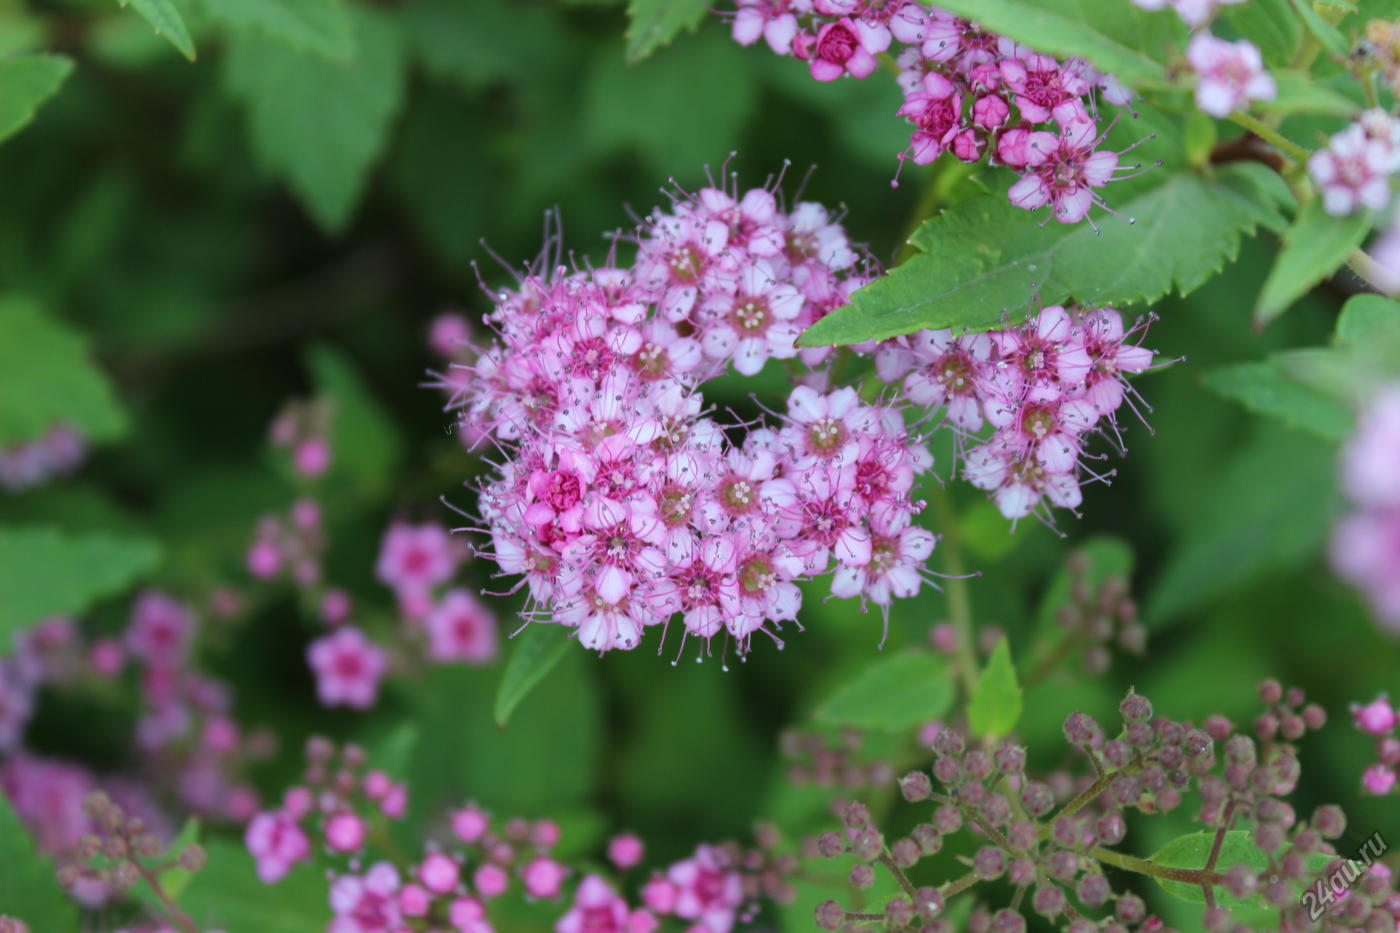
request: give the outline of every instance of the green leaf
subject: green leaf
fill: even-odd
[[[38,851],[29,832],[20,821],[4,795],[0,793],[0,914],[23,920],[31,931],[53,931],[61,933],[80,930],[78,909],[57,884],[53,863]]]
[[[653,59],[630,68],[606,46],[601,46],[586,78],[583,125],[590,150],[606,155],[621,149],[642,153],[662,179],[680,167],[695,173],[701,165],[723,160],[756,104],[756,85],[750,78],[750,57],[726,36],[709,31]],[[706,76],[704,81],[696,81],[698,73]]]
[[[254,931],[261,933],[309,933],[325,928],[327,908],[327,885],[321,869],[310,863],[302,862],[284,878],[272,885],[265,885],[256,877],[253,859],[240,844],[213,836],[206,847],[206,866],[191,879],[181,898],[181,906],[198,923],[201,930]]]
[[[1217,834],[1211,830],[1186,834],[1170,841],[1151,857],[1151,861],[1167,867],[1199,869],[1206,865]],[[1225,832],[1214,869],[1222,873],[1237,864],[1243,864],[1261,872],[1269,866],[1269,856],[1254,844],[1251,830],[1239,829]],[[1235,897],[1224,886],[1215,889],[1217,903],[1230,908],[1250,908],[1269,909],[1261,891],[1244,898]],[[1162,879],[1153,879],[1168,893],[1183,900],[1198,904],[1206,903],[1201,886]],[[1321,871],[1336,855],[1318,852],[1304,857],[1306,872],[1313,873]]]
[[[11,136],[31,121],[37,108],[46,100],[56,93],[73,69],[73,61],[65,56],[39,54],[21,56],[0,60],[0,141]]]
[[[394,8],[408,40],[416,50],[426,71],[472,91],[495,80],[508,79],[514,81],[553,75],[547,65],[562,58],[569,38],[561,27],[559,13],[549,6],[521,3],[516,0],[415,0]]]
[[[494,702],[494,716],[496,724],[504,727],[518,705],[558,664],[570,648],[571,640],[559,626],[537,623],[528,625],[512,639],[515,646],[506,664]]]
[[[1178,19],[1167,12],[1150,14],[1110,0],[939,0],[938,7],[977,22],[983,29],[1012,37],[1040,52],[1063,57],[1079,56],[1137,88],[1167,84],[1166,70],[1161,61],[1185,32]]]
[[[1314,10],[1311,0],[1292,0],[1294,8],[1305,24],[1327,51],[1336,56],[1347,57],[1351,50],[1349,43],[1339,30]]]
[[[129,5],[154,28],[156,34],[164,36],[181,54],[191,61],[196,60],[196,51],[194,45],[178,9],[171,0],[118,0],[123,7]]]
[[[1319,197],[1304,206],[1293,224],[1283,233],[1283,245],[1256,302],[1254,316],[1256,327],[1262,327],[1279,315],[1315,285],[1329,276],[1345,262],[1351,251],[1359,245],[1371,227],[1370,211],[1359,211],[1340,217],[1326,213]]]
[[[1271,71],[1277,85],[1277,93],[1273,99],[1255,102],[1253,106],[1258,112],[1282,115],[1311,114],[1326,116],[1347,117],[1353,116],[1362,105],[1325,83],[1320,83],[1314,75],[1304,72],[1284,70]],[[1236,7],[1233,9],[1243,9],[1249,7]]]
[[[1258,46],[1266,64],[1272,70],[1284,66],[1290,61],[1301,39],[1302,33],[1301,24],[1290,8],[1290,0],[1252,0],[1248,3],[1227,7],[1226,16],[1239,35],[1246,36]]]
[[[1267,421],[1260,423],[1255,438],[1238,450],[1234,457],[1220,468],[1190,530],[1168,556],[1145,603],[1144,617],[1151,625],[1160,625],[1270,571],[1294,566],[1310,559],[1324,542],[1338,507],[1333,446]]]
[[[1392,344],[1400,340],[1400,302],[1375,295],[1360,295],[1350,298],[1345,304],[1339,317],[1335,336],[1339,342],[1360,347],[1372,346],[1377,343]]]
[[[628,7],[629,24],[625,36],[627,44],[626,56],[628,63],[636,63],[672,41],[683,30],[694,30],[710,10],[709,0],[630,0]]]
[[[1086,224],[1038,226],[1035,216],[1011,205],[1003,194],[991,194],[959,205],[928,220],[910,239],[922,252],[855,293],[849,306],[837,309],[807,330],[797,342],[802,347],[874,341],[933,327],[975,332],[1000,327],[1023,312],[1035,291],[1046,305],[1072,298],[1093,305],[1151,302],[1175,289],[1183,296],[1198,287],[1238,254],[1240,238],[1260,226],[1277,229],[1285,222],[1277,206],[1286,195],[1262,176],[1264,166],[1235,164],[1208,179],[1191,172],[1175,172],[1161,185],[1116,208],[1138,223],[1106,220],[1100,236]]]
[[[204,12],[214,21],[244,33],[268,39],[282,48],[306,52],[343,62],[348,61],[356,51],[355,37],[345,4],[340,0],[201,0]]]
[[[827,724],[893,731],[908,728],[944,715],[953,702],[953,686],[943,658],[927,652],[905,652],[880,659],[853,680],[847,683],[815,710],[814,719]]]
[[[8,643],[8,633],[50,616],[78,614],[100,599],[120,593],[157,564],[160,552],[154,541],[143,537],[99,533],[67,534],[56,528],[41,526],[0,526],[0,643]]]
[[[1204,383],[1213,390],[1242,404],[1251,411],[1279,419],[1290,426],[1302,429],[1328,440],[1342,441],[1350,434],[1353,424],[1351,408],[1336,399],[1291,379],[1273,360],[1235,364],[1215,369],[1205,374]]]
[[[401,36],[388,16],[369,7],[356,6],[352,16],[360,46],[354,60],[342,63],[297,50],[260,35],[239,33],[231,38],[224,74],[227,90],[246,105],[253,146],[264,166],[287,183],[319,225],[329,233],[345,229],[363,193],[372,167],[387,148],[390,125],[402,102],[404,87],[404,57]]]
[[[0,447],[31,441],[41,436],[56,423],[66,423],[77,429],[88,441],[104,441],[119,437],[126,429],[126,420],[103,373],[92,363],[84,337],[63,322],[45,314],[30,300],[17,296],[0,297]]]
[[[1023,699],[1015,668],[1013,664],[1007,639],[1004,635],[996,645],[972,692],[967,709],[968,720],[973,733],[980,737],[998,738],[1012,731],[1021,715]]]
[[[369,498],[383,491],[391,480],[402,453],[402,443],[390,414],[377,399],[350,357],[337,348],[326,344],[317,344],[307,354],[307,366],[319,395],[330,401],[332,463],[327,480],[342,483],[348,493]]]

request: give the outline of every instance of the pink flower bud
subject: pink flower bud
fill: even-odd
[[[479,867],[473,877],[473,884],[478,894],[484,898],[493,898],[505,893],[509,884],[509,877],[505,870],[495,864],[486,864]]]
[[[352,601],[350,597],[344,590],[336,588],[327,591],[322,598],[320,609],[323,620],[329,625],[338,625],[345,622],[349,618],[352,608]]]
[[[1369,767],[1363,774],[1362,782],[1366,792],[1377,795],[1385,795],[1391,792],[1397,781],[1397,773],[1380,764]]]
[[[407,809],[408,798],[406,785],[401,784],[393,784],[386,792],[380,802],[381,813],[392,819],[398,819],[403,817]]]
[[[473,805],[469,805],[454,814],[452,818],[452,828],[455,835],[462,841],[469,844],[476,842],[484,836],[489,826],[489,816],[483,811]]]
[[[294,786],[285,792],[283,804],[283,808],[288,816],[294,821],[298,821],[310,813],[313,805],[312,794],[308,788],[301,786]]]
[[[482,903],[478,899],[467,897],[463,897],[453,900],[449,910],[449,919],[453,926],[460,930],[470,930],[484,919],[485,913]]]
[[[324,474],[329,466],[331,457],[330,447],[324,439],[319,437],[310,437],[300,442],[294,450],[293,461],[296,471],[306,477],[314,479]]]
[[[109,678],[117,676],[125,666],[125,653],[120,642],[111,638],[95,640],[90,650],[89,657],[89,664],[95,674],[103,678]]]
[[[330,816],[325,825],[325,837],[328,846],[335,851],[342,853],[350,853],[358,851],[363,845],[366,833],[365,823],[354,813],[343,811]]]
[[[408,883],[399,891],[399,906],[404,915],[410,917],[422,917],[427,915],[431,907],[432,898],[428,891],[418,884]]]
[[[372,800],[380,800],[392,789],[393,783],[387,775],[381,771],[375,770],[368,773],[364,778],[363,787],[365,795]]]
[[[1390,705],[1386,696],[1382,695],[1365,706],[1353,705],[1351,711],[1357,727],[1367,733],[1378,737],[1387,735],[1395,729],[1397,722],[1397,713]]]
[[[675,908],[679,893],[675,885],[663,877],[657,876],[648,881],[642,891],[642,901],[651,910],[659,914],[670,914]]]
[[[644,852],[644,845],[641,839],[634,834],[626,833],[614,837],[610,840],[607,852],[609,860],[621,870],[626,870],[634,867],[641,862]]]
[[[268,580],[273,578],[280,572],[282,564],[282,556],[280,550],[275,541],[263,539],[256,542],[249,548],[246,558],[247,569],[251,575],[260,580]]]
[[[996,129],[1002,125],[1009,116],[1010,108],[1006,101],[998,95],[989,94],[979,98],[973,103],[972,116],[974,124],[988,130]]]
[[[538,856],[525,866],[521,875],[526,891],[531,897],[549,899],[556,897],[560,892],[566,872],[562,865],[546,856]]]
[[[456,861],[441,853],[430,853],[420,865],[417,874],[419,879],[427,890],[435,894],[446,894],[456,887],[460,878],[460,868]]]

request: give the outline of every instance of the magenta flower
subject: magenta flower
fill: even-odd
[[[440,525],[432,523],[413,525],[396,523],[387,530],[383,539],[375,573],[379,580],[394,589],[425,592],[450,579],[457,567],[457,557],[448,531]]]
[[[1386,695],[1382,694],[1370,703],[1365,705],[1353,704],[1351,711],[1356,726],[1364,732],[1377,737],[1387,736],[1393,732],[1400,721],[1400,714],[1391,705]]]
[[[426,618],[425,627],[429,640],[429,657],[441,662],[462,661],[477,665],[489,663],[498,656],[497,623],[494,614],[471,593],[463,589],[454,589],[447,592]]]
[[[328,706],[344,705],[359,709],[367,709],[373,706],[377,698],[379,683],[386,667],[386,660],[381,649],[365,637],[359,629],[352,626],[343,626],[331,634],[312,642],[308,649],[309,662],[316,676],[318,696],[322,704]]]
[[[1236,109],[1246,107],[1251,100],[1271,100],[1276,94],[1275,81],[1265,72],[1258,48],[1246,40],[1230,42],[1203,32],[1194,35],[1187,49],[1188,61],[1199,77],[1196,92],[1197,106],[1205,113],[1223,119]]]
[[[801,330],[792,323],[802,311],[802,295],[794,285],[784,282],[772,264],[760,258],[743,268],[732,294],[717,293],[700,306],[701,344],[707,356],[716,360],[732,359],[736,370],[745,375],[756,375],[768,358],[787,359],[796,355],[795,342]]]
[[[326,933],[396,933],[402,920],[397,897],[401,885],[397,870],[389,862],[379,862],[370,867],[364,875],[344,875],[336,879],[330,890],[330,905],[335,915]]]
[[[964,125],[962,110],[962,97],[953,83],[939,73],[930,72],[923,77],[923,91],[907,95],[897,114],[907,118],[918,127],[911,136],[911,158],[917,164],[929,164],[948,148]]]
[[[823,25],[806,51],[810,70],[812,77],[820,81],[833,81],[847,73],[856,78],[864,78],[873,73],[877,66],[876,55],[889,45],[889,31],[870,27],[861,22],[846,18]]]
[[[574,903],[555,925],[555,933],[628,933],[628,921],[631,912],[626,900],[616,894],[606,881],[596,875],[588,875],[580,884],[575,894]]]
[[[1038,124],[1053,119],[1062,126],[1088,120],[1088,115],[1081,98],[1091,89],[1083,73],[1070,63],[1063,67],[1056,59],[1018,46],[1014,57],[1003,59],[999,64],[1000,73],[1007,87],[1014,95],[1014,102],[1024,119]]]
[[[166,594],[155,590],[150,590],[141,594],[133,605],[130,621],[124,637],[127,649],[132,655],[150,665],[160,667],[173,667],[178,665],[187,651],[193,635],[194,619],[189,609]]]
[[[1086,119],[1063,124],[1059,136],[1042,132],[1031,133],[1025,140],[1027,174],[1010,188],[1008,195],[1014,205],[1031,211],[1050,203],[1057,220],[1062,223],[1074,223],[1085,218],[1091,206],[1104,203],[1094,190],[1110,183],[1118,166],[1118,154],[1108,151],[1098,151],[1095,147],[1102,141],[1095,123]]]
[[[667,871],[667,877],[677,889],[673,912],[680,918],[694,921],[710,933],[730,933],[737,910],[743,899],[742,878],[728,863],[722,853],[714,847],[701,844],[692,857],[672,865]]]
[[[295,820],[282,812],[265,812],[257,815],[249,824],[245,833],[245,844],[255,861],[258,877],[264,884],[271,884],[281,879],[300,861],[309,860],[311,856],[310,841]]]

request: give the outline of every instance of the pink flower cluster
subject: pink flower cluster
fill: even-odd
[[[1400,775],[1400,737],[1395,733],[1400,723],[1400,710],[1393,708],[1387,695],[1383,694],[1366,705],[1354,704],[1351,710],[1356,727],[1377,740],[1377,763],[1367,768],[1362,777],[1363,788],[1368,793],[1382,796],[1396,791]]]
[[[69,475],[80,466],[86,455],[86,445],[81,434],[71,426],[59,423],[52,426],[40,437],[31,441],[6,448],[0,448],[0,488],[9,492],[16,492],[42,484],[56,477]]]
[[[1312,155],[1308,163],[1309,173],[1321,192],[1326,212],[1339,216],[1350,214],[1359,207],[1382,211],[1391,200],[1391,178],[1400,168],[1400,122],[1383,110],[1373,109],[1365,112],[1344,130],[1332,136],[1327,146]]]
[[[1034,313],[1021,326],[983,334],[954,336],[948,331],[927,331],[888,342],[877,353],[878,372],[889,383],[899,382],[905,398],[917,405],[941,409],[950,426],[974,446],[962,455],[963,474],[973,485],[991,492],[1001,512],[1011,520],[1034,514],[1045,503],[1074,510],[1082,500],[1080,485],[1085,474],[1102,479],[1084,466],[1086,439],[1103,425],[1117,437],[1115,414],[1128,397],[1126,374],[1143,372],[1153,364],[1154,352],[1128,339],[1146,331],[1147,321],[1126,332],[1120,314],[1114,308],[1076,309],[1050,305]],[[990,438],[976,434],[990,424]]]
[[[1096,191],[1109,183],[1120,168],[1120,154],[1101,148],[1106,131],[1099,126],[1095,92],[1112,104],[1127,105],[1132,94],[1115,78],[1100,73],[1082,59],[1059,61],[916,0],[739,0],[731,27],[735,40],[746,46],[763,37],[774,51],[806,61],[815,80],[830,81],[847,74],[862,79],[876,70],[876,57],[897,42],[906,45],[895,57],[905,104],[897,112],[915,126],[908,149],[898,157],[926,165],[945,152],[969,164],[988,156],[990,163],[1008,166],[1023,177],[1010,190],[1011,203],[1031,211],[1049,205],[1058,221],[1071,224],[1086,218],[1092,205],[1104,203]]]
[[[796,868],[794,859],[772,854],[770,845],[745,852],[735,845],[699,846],[694,854],[651,876],[641,889],[640,906],[633,906],[602,873],[586,873],[568,900],[565,885],[581,872],[552,854],[560,839],[560,827],[551,820],[498,819],[470,802],[451,814],[443,843],[428,843],[420,859],[399,865],[376,850],[370,827],[373,820],[403,818],[409,790],[380,771],[368,768],[364,753],[354,745],[338,750],[322,739],[309,742],[305,780],[287,791],[281,808],[259,814],[248,826],[245,841],[263,883],[274,884],[319,850],[335,867],[329,873],[330,933],[396,933],[426,925],[468,933],[492,933],[491,904],[516,889],[531,901],[557,902],[563,910],[554,928],[560,933],[652,933],[668,915],[687,921],[692,933],[729,933],[746,902],[790,893],[784,879]],[[638,837],[626,833],[610,840],[607,858],[620,874],[641,864],[645,847]]]
[[[479,352],[457,401],[462,420],[488,426],[495,439],[510,446],[497,474],[480,489],[479,509],[501,569],[523,577],[535,604],[525,616],[573,628],[583,646],[599,651],[637,647],[645,630],[681,614],[685,637],[724,637],[744,653],[756,631],[775,637],[781,623],[796,620],[801,601],[797,580],[833,571],[832,593],[842,597],[862,596],[881,606],[917,591],[935,537],[910,521],[923,505],[913,497],[916,478],[931,467],[930,455],[907,431],[901,411],[885,403],[864,403],[852,388],[823,391],[823,377],[811,373],[792,392],[778,426],[750,425],[738,443],[739,426],[721,426],[706,408],[697,383],[732,363],[741,374],[755,374],[768,358],[792,359],[799,331],[841,303],[860,279],[850,272],[857,259],[839,226],[815,203],[781,212],[772,191],[707,188],[652,217],[640,234],[636,265],[572,271],[552,267],[525,275],[515,290],[498,294],[490,321],[501,341]],[[814,364],[830,351],[801,351]]]
[[[1335,527],[1331,544],[1331,560],[1336,573],[1363,591],[1383,625],[1400,633],[1400,473],[1395,464],[1400,461],[1400,386],[1392,386],[1378,393],[1362,414],[1355,433],[1343,451],[1341,486],[1356,508]]]

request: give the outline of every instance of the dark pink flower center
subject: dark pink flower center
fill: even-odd
[[[817,57],[842,66],[852,58],[859,44],[859,39],[851,28],[842,23],[834,23],[824,30],[818,41],[816,52]]]

